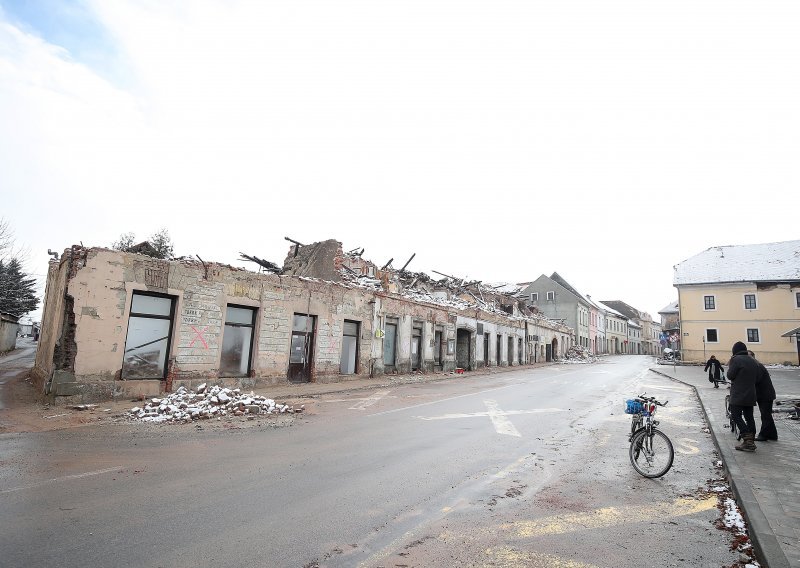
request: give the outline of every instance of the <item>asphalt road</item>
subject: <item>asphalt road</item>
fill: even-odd
[[[716,528],[718,496],[708,489],[718,485],[717,455],[693,393],[685,386],[647,371],[648,357],[615,357],[593,365],[564,365],[320,397],[307,414],[283,425],[267,421],[239,430],[212,428],[213,424],[165,425],[125,424],[0,436],[0,566],[284,566],[288,567],[345,566],[718,566],[734,564],[740,556],[730,550],[731,535]],[[623,400],[644,391],[671,402],[658,416],[676,448],[675,465],[665,477],[652,481],[639,476],[628,463],[628,417],[623,412]]]

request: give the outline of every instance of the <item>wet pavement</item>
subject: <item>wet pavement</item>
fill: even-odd
[[[702,404],[711,433],[722,457],[729,482],[748,521],[751,537],[761,560],[769,568],[800,567],[800,474],[800,421],[789,419],[789,405],[776,406],[775,419],[779,435],[778,442],[757,443],[758,450],[753,453],[735,451],[736,439],[729,429],[724,406],[725,386],[714,390],[701,366],[654,365],[650,370],[694,387]],[[334,393],[374,389],[418,382],[445,381],[463,378],[447,372],[415,375],[390,375],[333,383],[288,384],[257,389],[258,393],[279,400],[296,400]],[[0,410],[6,410],[11,401],[8,397],[8,384],[33,366],[36,345],[30,340],[19,340],[17,350],[0,358]],[[800,370],[795,368],[769,369],[780,400],[800,399]],[[517,366],[481,370],[473,375],[520,370]]]
[[[734,447],[738,442],[731,431],[725,413],[724,397],[729,392],[726,384],[717,389],[709,382],[702,366],[655,365],[651,370],[694,387],[702,404],[713,436],[723,459],[729,482],[749,524],[751,539],[765,565],[771,568],[800,568],[800,421],[790,419],[790,404],[776,405],[774,414],[779,441],[757,442],[757,449],[754,453],[736,451]],[[800,399],[800,369],[794,368],[769,369],[777,394],[777,402]],[[755,412],[758,428],[760,424],[757,407]]]

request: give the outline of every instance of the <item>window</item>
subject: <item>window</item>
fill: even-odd
[[[538,293],[531,293],[530,296],[530,301],[533,302],[538,302]],[[800,297],[800,294],[798,294],[798,297]]]
[[[175,303],[173,297],[143,292],[134,292],[131,301],[131,307],[123,361],[122,379],[163,379],[166,375],[166,366],[170,345]]]
[[[756,294],[745,294],[744,299],[745,309],[752,310],[756,309]]]
[[[717,343],[718,341],[718,330],[716,329],[706,329],[706,342],[709,343]]]
[[[796,307],[799,308],[800,308],[800,292],[796,292],[795,295],[796,303]]]
[[[555,296],[555,292],[553,291],[548,291],[547,294],[546,299],[547,297],[547,301],[554,301]]]
[[[759,335],[759,330],[750,328],[748,329],[747,330],[747,342],[750,343],[758,343],[760,342]]]
[[[252,349],[255,315],[256,309],[232,305],[227,305],[226,316],[224,328],[220,366],[220,377],[245,377],[249,375]]]
[[[356,373],[358,348],[359,322],[354,321],[344,320],[343,333],[340,363],[340,374],[352,374]]]
[[[715,310],[715,296],[711,295],[709,296],[704,296],[704,309],[707,310]]]

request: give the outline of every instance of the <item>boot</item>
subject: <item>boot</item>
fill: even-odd
[[[740,451],[753,452],[756,450],[755,437],[755,433],[749,432],[751,433],[742,433],[742,441],[740,445],[735,446],[735,449]]]

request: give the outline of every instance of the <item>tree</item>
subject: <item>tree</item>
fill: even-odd
[[[0,311],[18,317],[37,309],[39,302],[35,292],[36,281],[22,270],[22,259],[25,253],[16,247],[13,232],[5,219],[0,218]]]
[[[166,228],[162,228],[161,230],[155,233],[146,241],[136,243],[136,239],[135,234],[130,232],[121,234],[118,240],[111,244],[113,249],[125,252],[133,252],[161,259],[170,259],[174,258],[174,246],[170,236]]]
[[[25,274],[22,270],[21,264],[15,257],[6,262],[0,259],[0,311],[18,317],[37,309],[39,300],[35,292],[36,281]]]

